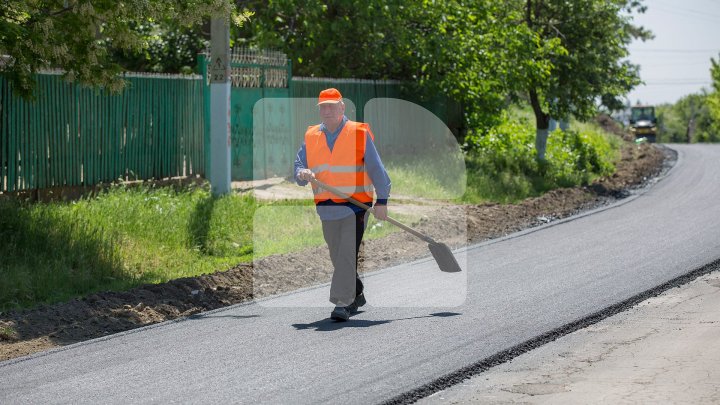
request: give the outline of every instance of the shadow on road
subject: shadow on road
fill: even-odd
[[[349,319],[348,321],[342,322],[335,321],[331,319],[325,319],[307,324],[293,324],[292,326],[299,330],[306,330],[311,329],[317,331],[325,332],[338,330],[346,328],[365,328],[388,323],[399,321],[415,319],[439,317],[449,317],[461,315],[460,313],[448,312],[440,312],[422,316],[384,320],[363,320]],[[363,311],[359,311],[355,316],[356,316],[364,312]]]

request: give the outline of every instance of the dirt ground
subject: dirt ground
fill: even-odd
[[[0,314],[0,361],[15,358],[49,349],[211,310],[257,298],[329,281],[332,269],[326,247],[301,252],[267,257],[250,264],[242,264],[226,271],[191,278],[179,279],[163,284],[141,286],[126,292],[102,292],[68,302],[23,311]],[[421,219],[412,226],[438,240],[454,247],[496,238],[521,230],[553,221],[624,198],[634,189],[646,186],[674,159],[668,150],[651,145],[627,143],[615,174],[585,187],[555,190],[514,205],[487,204],[462,206],[449,205],[430,207],[400,206],[404,210],[423,209]],[[426,244],[405,233],[395,233],[381,239],[364,241],[361,251],[360,272],[371,271],[430,255]]]

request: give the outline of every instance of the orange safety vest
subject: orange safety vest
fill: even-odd
[[[374,137],[367,124],[347,120],[337,139],[331,152],[325,136],[319,125],[309,127],[305,134],[305,139],[308,167],[315,175],[318,180],[336,188],[359,201],[365,203],[373,202],[374,188],[365,168],[364,160],[366,143],[366,136],[370,136],[373,141]],[[347,201],[326,190],[312,186],[316,204],[322,201],[331,200],[338,203],[342,203]]]

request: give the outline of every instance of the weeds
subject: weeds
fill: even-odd
[[[102,290],[122,290],[145,283],[163,282],[174,278],[195,276],[229,268],[241,262],[251,260],[252,218],[257,204],[251,196],[231,195],[215,199],[206,188],[191,187],[181,190],[148,187],[136,188],[116,187],[96,196],[69,203],[34,204],[8,200],[0,202],[0,237],[4,242],[0,247],[0,286],[0,309],[17,308],[60,301]]]
[[[534,126],[525,120],[506,118],[504,122],[484,136],[471,136],[466,159],[468,182],[467,191],[458,201],[466,203],[477,203],[488,201],[505,203],[516,202],[529,197],[538,195],[555,188],[570,187],[588,184],[598,177],[609,175],[614,171],[614,163],[619,157],[620,139],[591,125],[574,123],[570,131],[555,130],[548,137],[545,162],[536,159]]]
[[[250,195],[231,194],[217,198],[210,195],[208,187],[157,188],[151,187],[116,187],[92,197],[69,203],[61,202],[34,204],[9,200],[0,201],[0,237],[4,242],[0,247],[0,311],[58,302],[104,290],[125,290],[142,284],[165,282],[175,278],[190,277],[226,270],[240,263],[278,253],[286,253],[324,244],[320,224],[311,202],[300,201],[258,202]],[[397,230],[390,227],[373,227],[368,230],[368,239],[381,237]]]
[[[12,327],[10,326],[6,326],[2,325],[4,326],[0,326],[0,341],[4,340],[9,341],[16,341],[18,338],[18,334],[16,330]]]

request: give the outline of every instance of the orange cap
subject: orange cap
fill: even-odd
[[[318,105],[323,104],[330,103],[334,104],[338,103],[342,101],[342,95],[337,89],[333,88],[329,88],[321,91],[319,95],[318,101]]]

